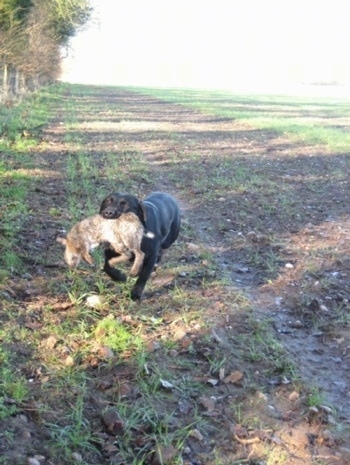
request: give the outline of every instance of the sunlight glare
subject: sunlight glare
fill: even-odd
[[[206,3],[178,1],[173,3],[156,0],[146,2],[131,0],[114,3],[101,0],[93,0],[95,21],[87,30],[80,33],[72,40],[71,53],[64,61],[62,80],[81,83],[148,86],[238,88],[266,87],[277,88],[282,85],[317,84],[350,84],[350,60],[344,51],[350,40],[350,33],[343,1],[322,2],[297,0],[281,2],[274,0],[220,0]]]

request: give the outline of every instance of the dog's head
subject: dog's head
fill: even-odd
[[[133,195],[116,192],[111,194],[104,199],[101,204],[100,209],[100,215],[107,219],[116,219],[120,217],[123,213],[132,212],[136,214],[144,225],[146,221],[146,212],[142,201],[140,201]]]

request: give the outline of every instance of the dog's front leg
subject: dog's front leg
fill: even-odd
[[[153,270],[157,260],[158,253],[150,255],[152,256],[145,257],[142,269],[136,282],[135,285],[131,291],[131,299],[135,301],[136,300],[140,300],[146,284]]]
[[[110,266],[109,261],[109,260],[120,255],[113,250],[109,248],[105,249],[105,259],[103,271],[113,280],[116,281],[125,282],[126,280],[126,275],[119,270]]]

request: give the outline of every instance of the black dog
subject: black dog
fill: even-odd
[[[145,254],[143,266],[134,287],[131,292],[131,299],[136,300],[140,299],[146,284],[155,265],[161,258],[162,249],[166,249],[170,247],[177,238],[180,230],[180,211],[177,202],[168,194],[161,192],[155,192],[151,194],[142,201],[139,201],[135,196],[118,192],[110,195],[103,200],[100,209],[100,213],[104,218],[111,219],[117,219],[122,213],[129,212],[134,212],[140,219],[146,229],[155,234],[154,239],[144,236],[141,245],[141,249]],[[125,281],[126,277],[122,272],[114,268],[109,265],[109,260],[118,255],[111,249],[105,249],[105,257],[104,270],[113,280],[120,281]]]

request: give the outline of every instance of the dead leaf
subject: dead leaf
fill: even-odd
[[[89,361],[90,366],[93,368],[97,368],[99,364],[100,361],[99,360],[97,357],[91,357]]]
[[[218,335],[214,329],[213,328],[212,333],[213,339],[220,344],[221,343],[223,342],[221,338]]]
[[[278,445],[282,445],[283,443],[283,442],[279,436],[278,435],[274,435],[270,438],[271,442],[272,442]]]
[[[241,437],[247,437],[248,433],[247,429],[246,428],[239,424],[235,425],[233,425],[231,429],[233,434],[238,436]]]
[[[77,453],[78,452],[73,452],[71,455],[71,457],[73,461],[73,462],[77,463],[81,463],[83,462],[83,458],[82,458],[81,454]]]
[[[27,460],[27,465],[40,465],[40,461],[33,457],[29,457]]]
[[[64,365],[67,367],[71,367],[74,366],[74,358],[72,356],[68,355],[64,361]]]
[[[288,398],[291,402],[294,402],[299,399],[299,393],[297,391],[293,391],[293,393],[292,391]]]
[[[214,303],[214,309],[218,311],[222,310],[224,308],[225,304],[219,301],[218,301]]]
[[[207,378],[207,383],[212,385],[213,386],[217,385],[219,381],[217,379],[209,378],[208,380]]]
[[[62,310],[66,310],[74,305],[73,304],[73,303],[69,301],[64,301],[66,302],[58,302],[50,304],[50,310],[57,311]]]
[[[86,305],[91,308],[98,309],[99,309],[105,304],[105,300],[103,296],[97,295],[91,295],[86,298]]]
[[[26,320],[25,326],[26,328],[34,330],[40,329],[43,325],[37,321],[33,320],[28,320],[27,322]]]
[[[109,347],[105,346],[101,346],[99,349],[98,353],[100,357],[104,358],[106,359],[115,357],[113,352]]]
[[[115,409],[109,409],[102,414],[102,419],[103,423],[106,427],[109,433],[115,435],[120,435],[124,433],[124,424],[117,410]]]
[[[216,400],[216,399],[212,397],[207,397],[203,396],[198,399],[203,406],[208,412],[211,412],[215,410]]]
[[[187,243],[187,247],[189,251],[197,253],[201,252],[200,251],[200,246],[196,244],[192,243]]]
[[[113,384],[111,380],[109,379],[100,379],[97,384],[97,388],[103,391],[109,389]]]
[[[102,337],[106,335],[106,331],[105,329],[101,327],[97,327],[95,330],[95,336],[98,337]]]
[[[153,352],[159,349],[160,347],[160,343],[156,341],[149,341],[147,345],[147,351],[149,352]]]
[[[185,349],[189,348],[192,343],[192,339],[188,337],[185,336],[180,342],[181,348],[184,349]]]
[[[185,400],[180,400],[178,403],[180,413],[185,414],[185,415],[189,413],[193,407],[193,406],[189,401]]]
[[[174,388],[173,384],[165,380],[161,379],[160,378],[160,383],[163,388],[168,389],[172,389]]]
[[[125,383],[121,383],[116,389],[116,393],[121,397],[127,397],[131,395],[132,393],[132,389],[130,385],[128,383],[124,382]]]
[[[58,341],[58,339],[54,336],[49,336],[48,338],[42,341],[40,345],[41,347],[42,348],[52,350],[56,345]]]
[[[194,429],[189,432],[189,436],[198,440],[199,441],[203,441],[204,437],[203,436],[197,429]]]
[[[102,448],[103,448],[103,450],[106,454],[107,455],[115,454],[119,449],[115,444],[111,443],[105,443]]]
[[[152,465],[165,465],[171,462],[174,457],[180,452],[171,445],[158,445],[156,448],[155,454],[152,463]]]
[[[223,379],[224,383],[232,383],[232,384],[236,383],[242,379],[243,377],[243,373],[239,371],[235,371],[233,372],[225,378]]]
[[[323,444],[327,446],[325,447],[333,447],[336,443],[336,439],[332,432],[328,430],[325,430],[322,432],[322,436],[318,437],[316,441],[316,442],[321,445]]]

